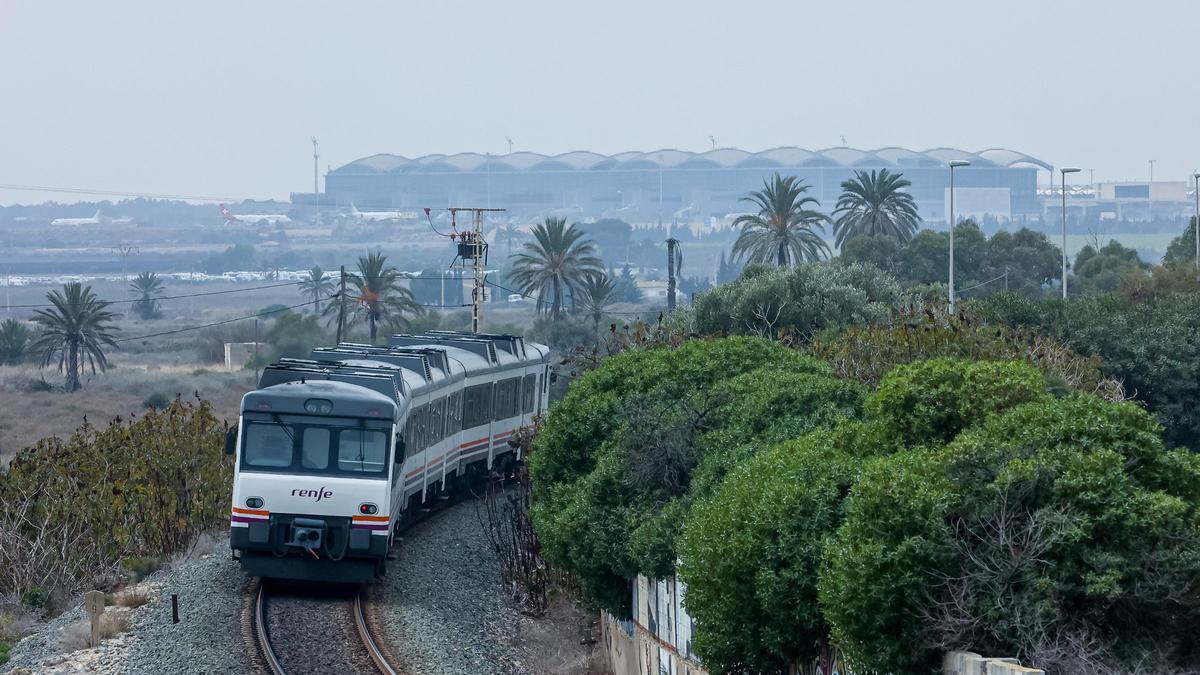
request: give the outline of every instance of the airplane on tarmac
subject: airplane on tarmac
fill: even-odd
[[[79,226],[109,224],[129,224],[133,222],[131,218],[112,218],[101,215],[99,208],[93,217],[87,218],[59,218],[53,219],[50,223],[51,226]]]
[[[359,211],[353,203],[350,206],[350,214],[351,218],[362,221],[373,222],[381,222],[405,220],[411,220],[415,219],[417,214],[414,212],[390,211]]]
[[[223,219],[227,223],[243,223],[256,224],[265,223],[269,224],[288,223],[292,222],[287,215],[279,214],[250,214],[236,215],[230,212],[226,204],[220,204],[220,212]]]

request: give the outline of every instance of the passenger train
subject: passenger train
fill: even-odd
[[[257,388],[243,396],[238,426],[226,436],[226,452],[236,456],[231,515],[231,548],[248,576],[362,583],[381,575],[398,527],[432,500],[445,498],[474,478],[495,472],[506,474],[520,458],[520,450],[507,442],[512,434],[547,409],[550,377],[547,347],[516,336],[432,331],[419,335],[395,335],[386,347],[346,343],[314,350],[309,359],[282,359],[265,368]]]

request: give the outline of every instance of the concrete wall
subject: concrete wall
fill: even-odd
[[[231,371],[242,369],[254,354],[258,343],[250,342],[243,343],[224,343],[224,368]]]
[[[602,641],[609,670],[613,675],[709,675],[692,649],[692,634],[694,625],[683,604],[686,586],[674,578],[658,579],[639,576],[633,584],[633,619],[621,620],[603,611],[600,618]],[[943,675],[1045,675],[1041,669],[1022,667],[1014,658],[986,657],[970,652],[950,652],[943,658]],[[815,664],[792,665],[790,675],[822,675]],[[854,675],[840,659],[834,662],[833,673],[839,675]]]

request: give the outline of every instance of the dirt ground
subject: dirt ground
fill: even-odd
[[[196,393],[213,403],[215,414],[224,419],[235,419],[241,396],[252,387],[254,376],[250,371],[224,372],[217,366],[195,364],[181,365],[159,365],[145,355],[119,354],[114,356],[115,369],[93,376],[89,373],[85,376],[83,390],[69,394],[61,391],[62,375],[54,368],[39,369],[32,366],[0,367],[0,463],[6,463],[15,453],[45,437],[69,435],[86,419],[94,424],[103,424],[118,416],[136,416],[142,412],[149,397],[157,393],[172,399],[177,394],[191,399]],[[52,391],[40,391],[42,379],[57,388]]]
[[[599,647],[600,631],[596,613],[586,611],[567,599],[561,597],[552,603],[546,614],[540,617],[523,617],[520,629],[520,648],[525,665],[533,672],[573,675],[604,675],[609,672],[605,663],[603,653]]]

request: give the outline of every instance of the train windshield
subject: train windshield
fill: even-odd
[[[392,425],[382,420],[245,413],[240,466],[244,470],[296,474],[335,475],[383,479],[387,477]]]

